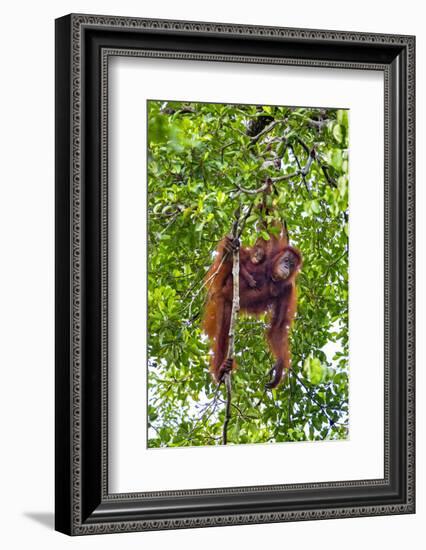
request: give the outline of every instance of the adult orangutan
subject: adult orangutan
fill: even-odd
[[[287,233],[281,224],[277,224],[279,228],[279,237],[270,234],[269,241],[259,238],[253,248],[239,248],[240,270],[239,286],[240,292],[240,312],[257,315],[267,313],[269,317],[269,326],[266,337],[271,351],[277,361],[270,371],[271,379],[266,385],[267,388],[275,388],[283,378],[284,371],[290,367],[290,359],[288,337],[289,330],[295,314],[297,301],[295,279],[302,265],[302,258],[300,252],[289,245]],[[227,359],[230,323],[231,319],[233,291],[232,268],[232,251],[240,244],[225,236],[219,243],[215,259],[205,279],[210,284],[204,316],[203,327],[211,342],[211,372],[214,380],[218,383],[222,381],[224,374],[236,367],[235,359]]]

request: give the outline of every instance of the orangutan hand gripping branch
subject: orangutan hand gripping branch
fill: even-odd
[[[289,330],[295,314],[297,301],[295,280],[302,264],[302,258],[300,252],[289,245],[286,232],[280,223],[279,238],[271,234],[269,241],[259,238],[253,248],[239,248],[240,268],[239,286],[240,290],[240,311],[256,315],[267,313],[269,317],[269,327],[266,335],[269,347],[276,360],[270,372],[271,380],[266,384],[266,388],[275,388],[282,380],[285,370],[290,368],[290,359],[288,337]],[[215,259],[206,277],[210,284],[203,324],[204,329],[211,341],[211,372],[214,380],[219,384],[222,380],[224,375],[236,367],[235,359],[226,359],[228,347],[233,295],[232,270],[232,251],[240,244],[226,237],[219,242]]]

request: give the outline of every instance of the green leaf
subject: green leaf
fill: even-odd
[[[340,143],[342,142],[344,135],[344,131],[341,125],[340,124],[336,124],[333,126],[333,130],[332,130],[334,138]]]
[[[321,209],[319,204],[317,200],[312,200],[310,204],[311,211],[317,214],[320,213]]]
[[[342,167],[342,154],[341,150],[337,149],[335,149],[332,151],[330,163],[337,171],[340,171]]]
[[[339,124],[340,125],[342,125],[346,130],[348,127],[349,119],[348,115],[348,111],[347,109],[337,110],[337,120]]]

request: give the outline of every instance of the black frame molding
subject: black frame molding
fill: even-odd
[[[73,14],[56,20],[56,379],[56,445],[56,530],[73,535],[364,516],[415,513],[414,393],[414,362],[415,314],[414,310],[415,96],[415,37],[407,36],[160,20]],[[108,391],[107,304],[107,199],[108,191],[107,148],[108,98],[107,90],[108,59],[113,55],[249,63],[264,63],[383,71],[385,83],[385,171],[384,194],[385,216],[385,387],[384,479],[372,480],[144,493],[112,494],[108,492],[107,445]]]

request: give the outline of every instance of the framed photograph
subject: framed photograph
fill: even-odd
[[[56,530],[73,535],[415,513],[414,367],[415,38],[404,36],[71,14],[56,22]]]

